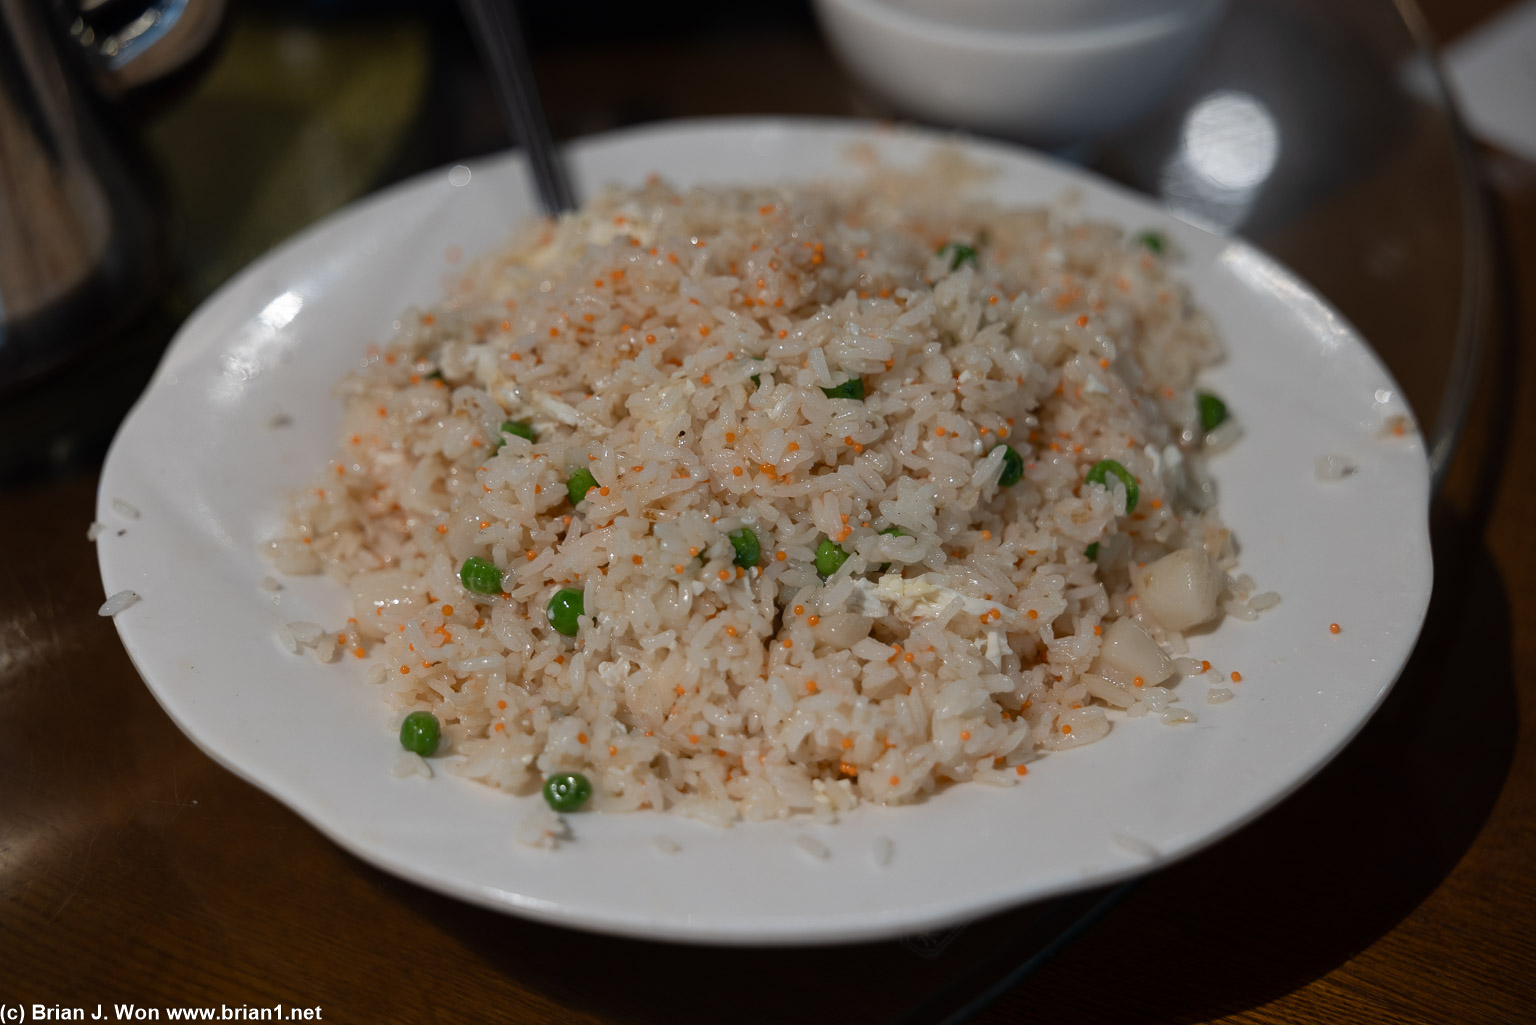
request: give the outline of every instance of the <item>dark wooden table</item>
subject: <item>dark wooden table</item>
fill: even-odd
[[[1030,908],[975,924],[927,946],[912,942],[800,951],[719,950],[615,940],[526,923],[440,897],[362,865],[277,803],[205,758],[160,711],[128,661],[109,621],[96,617],[101,585],[85,531],[94,511],[95,472],[84,469],[0,490],[0,536],[11,540],[0,564],[0,1005],[103,1011],[113,1021],[116,1002],[144,1007],[318,1008],[323,1020],[353,1022],[867,1021],[922,1020],[946,1008],[923,1000],[946,985],[973,994],[1087,905],[1073,904],[1045,922]],[[1536,475],[1536,335],[1528,325],[1488,360],[1473,418],[1436,516],[1437,586],[1424,639],[1388,703],[1344,753],[1301,791],[1233,838],[1145,880],[1107,917],[977,1019],[988,1022],[1520,1022],[1536,1020],[1536,556],[1529,539]],[[1526,325],[1536,324],[1536,170],[1495,156],[1515,304]],[[1431,7],[1447,32],[1469,23],[1465,7]]]

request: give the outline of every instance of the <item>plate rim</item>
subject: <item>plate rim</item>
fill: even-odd
[[[743,946],[778,946],[870,941],[939,928],[1066,893],[1113,884],[1160,869],[1219,842],[1271,810],[1328,765],[1372,719],[1401,676],[1423,630],[1433,581],[1429,528],[1428,462],[1424,460],[1422,509],[1416,541],[1422,541],[1425,582],[1411,636],[1395,669],[1353,723],[1336,737],[1325,753],[1241,813],[1151,857],[1079,879],[1061,878],[1047,885],[996,889],[986,900],[917,902],[897,908],[845,913],[839,925],[815,923],[810,932],[788,919],[742,923],[732,927],[691,922],[686,914],[664,919],[642,914],[589,914],[481,883],[426,872],[350,834],[326,819],[322,810],[279,779],[263,776],[260,763],[216,748],[190,727],[167,694],[151,679],[131,617],[112,617],[127,654],[156,701],[177,726],[205,754],[243,780],[280,801],[334,843],[365,862],[409,882],[488,908],[550,924],[633,938]],[[851,118],[765,116],[692,118],[653,122],[580,138],[563,147],[569,160],[590,149],[682,132],[708,133],[747,130],[813,131],[853,142],[897,135],[937,144],[952,143],[980,156],[1024,157],[1119,198],[1159,210],[1161,215],[1255,252],[1305,286],[1308,297],[1345,326],[1384,378],[1396,384],[1393,374],[1363,334],[1301,276],[1250,243],[1161,207],[1156,200],[1087,170],[1008,143],[955,131],[936,130]],[[491,169],[527,169],[521,151],[510,150],[442,165],[389,185],[337,209],[252,260],[200,303],[176,332],[153,375],[115,435],[104,462],[97,491],[98,519],[110,508],[114,469],[124,464],[121,448],[132,424],[163,385],[177,362],[218,346],[218,333],[207,327],[241,303],[269,268],[281,265],[344,226],[438,181],[449,168],[462,164],[475,173]],[[98,545],[98,564],[104,582],[117,571],[109,565],[115,548]]]

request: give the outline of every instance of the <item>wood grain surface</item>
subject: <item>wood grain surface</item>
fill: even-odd
[[[523,922],[441,897],[372,869],[340,850],[277,802],[217,766],[178,731],[145,689],[109,622],[96,616],[101,584],[85,531],[94,511],[95,475],[79,473],[0,491],[0,536],[15,540],[0,561],[0,1005],[95,1009],[128,1002],[144,1007],[319,1008],[321,1020],[345,1022],[743,1022],[931,1020],[947,1007],[925,1001],[948,985],[971,994],[1101,895],[1051,911],[1028,907],[927,941],[788,951],[716,950],[602,938]],[[1536,480],[1536,170],[1497,157],[1497,219],[1509,250],[1508,345],[1489,355],[1468,433],[1435,518],[1437,584],[1424,639],[1388,703],[1336,761],[1281,806],[1219,845],[1146,879],[1110,914],[1031,979],[981,1013],[979,1022],[1479,1023],[1536,1021],[1536,546],[1529,541]],[[1429,13],[1454,30],[1470,22],[1462,6],[1442,2]]]

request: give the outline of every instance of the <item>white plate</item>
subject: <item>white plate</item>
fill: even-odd
[[[1211,235],[1085,173],[999,144],[963,143],[976,159],[996,166],[995,198],[1028,205],[1077,190],[1083,215],[1165,232],[1185,255],[1182,270],[1231,352],[1209,379],[1241,418],[1247,436],[1214,462],[1225,520],[1238,531],[1245,571],[1285,600],[1255,623],[1229,621],[1196,643],[1195,655],[1244,675],[1233,701],[1208,707],[1203,682],[1185,681],[1178,693],[1200,722],[1168,727],[1151,718],[1120,721],[1102,743],[1045,757],[1017,788],[964,785],[915,807],[863,807],[830,828],[801,820],[716,829],[657,813],[569,816],[577,839],[552,852],[518,846],[511,834],[530,803],[439,772],[433,780],[391,777],[398,751],[383,703],[353,658],[328,667],[279,649],[273,628],[295,618],[339,625],[348,613],[342,591],[324,578],[291,579],[275,594],[257,586],[270,571],[260,546],[282,517],[281,492],[309,484],[332,452],[341,409],[330,388],[408,304],[435,301],[452,256],[486,250],[531,209],[524,165],[510,156],[425,175],[343,210],[255,262],[190,317],[114,443],[101,480],[98,518],[117,527],[98,542],[106,593],[133,588],[144,599],[116,617],[127,650],[164,709],[212,757],[296,810],[339,844],[377,866],[451,895],[539,920],[626,935],[730,943],[807,943],[885,937],[944,925],[1022,902],[1142,873],[1212,842],[1270,807],[1325,764],[1362,725],[1392,685],[1420,630],[1431,586],[1427,469],[1420,436],[1380,437],[1386,418],[1407,412],[1395,382],[1350,326],[1289,272],[1244,243]],[[912,163],[942,140],[936,135],[857,123],[735,120],[663,125],[582,140],[568,154],[581,194],[656,171],[682,184],[800,179],[850,173],[849,143],[871,143],[892,163]],[[1356,476],[1326,485],[1314,478],[1316,456],[1341,452],[1360,464]],[[816,860],[794,842],[801,833],[818,838],[832,853]],[[894,858],[881,868],[871,855],[877,836],[894,840]],[[129,501],[143,516],[126,522],[111,500]],[[658,834],[681,846],[662,854]]]

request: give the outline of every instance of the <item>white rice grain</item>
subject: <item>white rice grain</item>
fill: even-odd
[[[1150,860],[1158,858],[1158,852],[1155,846],[1144,840],[1127,833],[1117,831],[1111,834],[1111,839],[1114,844],[1131,853]]]
[[[1340,454],[1326,454],[1316,458],[1314,465],[1315,476],[1319,481],[1328,482],[1341,480],[1354,474],[1358,471],[1358,466],[1352,459]]]
[[[819,860],[826,860],[831,856],[831,850],[827,845],[814,837],[806,834],[797,834],[794,838],[795,845],[801,850],[810,856]]]
[[[140,512],[138,508],[126,501],[120,498],[115,497],[111,499],[110,504],[113,510],[123,517],[130,520],[136,520],[140,518]]]
[[[1282,599],[1278,593],[1271,591],[1267,591],[1253,596],[1248,602],[1248,608],[1255,613],[1263,612],[1278,605]]]
[[[1257,620],[1258,612],[1250,608],[1247,602],[1228,599],[1222,602],[1222,607],[1224,612],[1235,619],[1249,622]]]
[[[99,521],[93,521],[88,527],[86,535],[88,541],[94,542],[108,529],[107,526]]]
[[[336,634],[324,634],[317,642],[314,647],[315,658],[322,663],[330,663],[336,660],[339,648]]]
[[[552,849],[569,836],[569,828],[561,817],[541,801],[532,807],[519,822],[514,832],[514,838],[518,843],[535,848]]]
[[[1205,439],[1207,452],[1218,453],[1230,447],[1238,441],[1242,434],[1241,428],[1235,420],[1229,419],[1207,434]]]
[[[295,640],[304,647],[312,647],[318,643],[324,634],[324,629],[320,624],[308,621],[294,621],[286,624],[286,628]]]
[[[98,615],[105,617],[112,617],[141,600],[141,595],[131,590],[122,590],[108,597],[98,610]]]
[[[876,837],[872,843],[871,854],[876,865],[883,867],[890,865],[894,855],[894,842],[890,837],[881,835]]]
[[[456,662],[454,667],[457,672],[467,674],[480,673],[503,670],[507,661],[503,655],[487,655],[473,658],[463,659]]]
[[[421,777],[429,779],[433,778],[433,771],[429,763],[418,754],[411,752],[402,752],[395,762],[390,772],[395,778]]]

